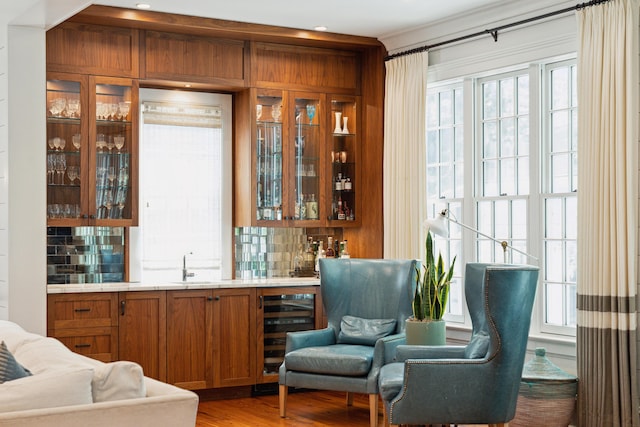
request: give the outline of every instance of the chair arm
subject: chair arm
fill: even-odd
[[[402,362],[408,359],[464,359],[465,346],[454,346],[450,345],[440,346],[405,345],[404,345],[399,345],[396,350],[396,361]]]
[[[393,362],[395,359],[396,354],[396,350],[398,346],[406,344],[406,333],[400,333],[398,334],[388,335],[388,336],[381,338],[376,342],[374,353],[374,364],[376,358],[380,356],[380,365],[382,365]],[[380,349],[377,347],[380,346]]]
[[[335,344],[335,333],[333,328],[325,328],[325,329],[302,331],[292,332],[287,332],[286,346],[285,353],[302,348],[316,346],[323,346]]]

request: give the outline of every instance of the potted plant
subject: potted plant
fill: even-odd
[[[407,344],[444,345],[446,340],[446,324],[443,318],[448,300],[451,279],[456,259],[455,256],[448,270],[445,269],[441,252],[436,262],[433,249],[433,239],[430,231],[427,231],[425,261],[421,267],[416,267],[416,287],[412,304],[413,316],[407,320]]]

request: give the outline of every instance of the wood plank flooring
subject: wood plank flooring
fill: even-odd
[[[201,398],[197,418],[196,427],[269,427],[273,426],[290,427],[304,426],[321,427],[332,426],[369,427],[368,399],[366,395],[354,395],[353,407],[346,406],[346,393],[326,391],[307,391],[288,394],[287,418],[279,418],[278,395],[274,395],[205,401]],[[383,426],[382,404],[380,404],[379,425]]]

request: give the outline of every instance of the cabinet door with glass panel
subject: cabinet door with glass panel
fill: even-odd
[[[325,147],[323,143],[325,130],[323,124],[325,98],[323,94],[294,92],[290,94],[289,111],[291,130],[288,139],[287,155],[288,177],[287,185],[289,197],[285,217],[298,222],[300,226],[314,227],[325,224],[325,218],[321,213],[326,200],[321,183],[323,175],[321,166],[325,157]]]
[[[361,197],[356,197],[359,183],[359,170],[358,166],[360,146],[358,128],[358,112],[359,96],[329,95],[331,110],[329,116],[329,121],[331,125],[331,131],[329,139],[330,155],[330,167],[326,169],[331,171],[331,175],[328,179],[331,185],[330,198],[330,210],[327,216],[330,225],[342,227],[356,226],[360,225],[360,215]]]
[[[87,113],[88,105],[87,76],[62,73],[48,73],[46,89],[47,107],[46,113],[47,135],[46,177],[47,181],[47,221],[49,225],[71,226],[86,224],[89,210],[87,192],[88,132]]]
[[[138,146],[137,142],[138,104],[138,89],[137,80],[91,76],[89,80],[90,91],[89,96],[91,124],[89,131],[90,163],[90,173],[89,178],[90,190],[89,213],[97,225],[137,225],[138,219],[137,198],[137,176]]]

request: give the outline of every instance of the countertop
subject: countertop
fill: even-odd
[[[144,283],[135,282],[101,283],[70,284],[56,285],[47,285],[47,294],[70,293],[99,292],[142,291],[169,290],[206,289],[215,289],[236,288],[253,287],[257,288],[274,287],[315,286],[320,285],[320,279],[302,277],[288,278],[284,277],[282,278],[258,279],[244,280],[238,279],[230,280],[208,281],[204,282],[200,281]]]

